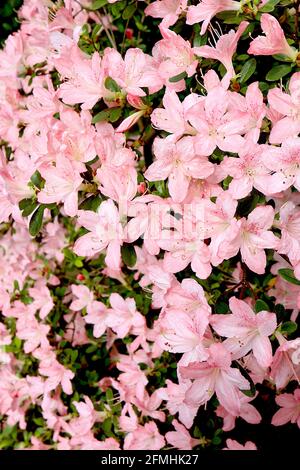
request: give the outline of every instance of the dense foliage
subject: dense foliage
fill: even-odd
[[[300,431],[300,341],[297,324],[300,301],[300,43],[299,30],[300,2],[291,0],[156,0],[25,0],[18,14],[20,29],[8,37],[0,54],[0,221],[2,261],[0,271],[0,448],[61,449],[264,449],[286,444]],[[20,2],[7,1],[0,9],[0,15],[8,17]],[[17,20],[2,23],[6,31],[16,28]]]

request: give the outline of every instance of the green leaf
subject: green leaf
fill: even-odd
[[[136,4],[130,4],[125,8],[123,12],[122,17],[125,20],[129,20],[134,14],[136,10]]]
[[[136,253],[133,246],[131,245],[126,244],[121,247],[121,253],[122,259],[125,265],[131,267],[132,267],[135,265],[137,257],[136,258]]]
[[[286,281],[292,284],[296,285],[300,285],[300,280],[296,279],[294,275],[294,273],[292,269],[284,268],[278,270],[279,275]]]
[[[113,92],[118,92],[120,91],[120,87],[118,85],[115,80],[114,81],[111,77],[107,77],[104,82],[105,88]]]
[[[187,73],[185,71],[177,75],[170,78],[169,77],[169,82],[174,83],[175,83],[187,77]]]
[[[29,232],[31,236],[35,237],[40,231],[42,227],[44,210],[45,210],[45,206],[41,205],[40,205],[36,211],[33,214],[30,220],[29,227]]]
[[[280,330],[281,332],[286,334],[288,335],[294,333],[297,329],[298,328],[297,323],[296,323],[292,321],[286,321],[281,325]]]
[[[95,0],[91,6],[88,8],[91,10],[97,10],[101,8],[107,4],[108,2],[108,0]]]
[[[19,207],[22,212],[22,216],[25,217],[26,217],[31,214],[38,205],[37,201],[32,199],[24,199],[19,202]]]
[[[255,72],[257,63],[255,58],[252,58],[245,62],[240,72],[240,82],[243,83],[247,81],[253,74]]]
[[[255,309],[256,313],[258,313],[262,311],[268,311],[270,310],[268,304],[262,300],[260,299],[258,299],[255,304]]]
[[[281,1],[279,0],[269,0],[263,7],[259,8],[259,12],[266,13],[272,12],[274,10],[276,5]]]
[[[267,73],[266,78],[267,81],[276,81],[290,73],[292,69],[291,65],[285,65],[281,64],[283,65],[277,65],[275,66]]]
[[[226,314],[229,310],[229,308],[226,302],[221,301],[217,303],[215,307],[215,312],[218,314]]]
[[[92,122],[94,124],[103,121],[115,122],[116,121],[120,118],[122,112],[122,108],[118,107],[114,107],[112,108],[108,108],[98,113],[93,117]]]
[[[32,175],[30,179],[33,184],[39,189],[41,189],[44,184],[44,180],[38,170],[37,169],[33,175]]]
[[[101,197],[98,195],[92,195],[80,203],[79,208],[81,210],[91,210],[95,212],[96,212],[101,202]]]

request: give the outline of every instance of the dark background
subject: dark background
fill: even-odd
[[[10,33],[18,29],[19,25],[17,15],[17,11],[20,7],[22,3],[22,0],[5,0],[0,2],[0,47],[2,46],[5,40]]]

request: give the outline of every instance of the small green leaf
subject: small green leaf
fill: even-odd
[[[292,68],[290,65],[285,65],[281,64],[283,65],[277,65],[275,66],[267,73],[266,78],[267,81],[276,81],[285,76],[289,73],[291,72]]]
[[[296,323],[292,321],[286,321],[281,325],[280,330],[281,332],[286,334],[288,335],[294,333],[297,329],[297,323]]]
[[[120,87],[118,85],[115,80],[114,81],[111,77],[107,77],[104,82],[105,88],[113,92],[118,92],[120,91]]]
[[[91,10],[97,10],[101,8],[107,4],[108,2],[108,0],[95,0],[91,6],[88,8]]]
[[[226,302],[221,301],[217,303],[215,307],[215,312],[218,314],[226,314],[229,310],[229,308]]]
[[[255,304],[255,312],[258,313],[262,311],[270,311],[269,307],[267,303],[260,299],[258,299]]]
[[[74,265],[79,268],[83,267],[83,263],[81,259],[80,258],[76,258],[74,262]]]
[[[187,77],[187,73],[185,71],[177,75],[170,78],[169,77],[169,82],[174,83],[175,83]]]
[[[79,207],[80,210],[91,210],[95,212],[96,212],[101,202],[101,197],[98,195],[93,195],[83,200],[85,201],[82,201]]]
[[[120,117],[122,112],[122,108],[118,107],[114,107],[112,108],[108,108],[98,113],[93,117],[92,122],[94,124],[106,120],[110,122],[114,122],[118,120]]]
[[[44,210],[45,210],[45,206],[41,205],[40,205],[36,211],[33,214],[30,220],[29,227],[29,232],[31,236],[35,237],[40,231],[42,227]]]
[[[240,72],[240,82],[243,83],[245,82],[252,76],[256,69],[256,65],[257,65],[256,59],[252,58],[245,62]]]
[[[275,6],[281,1],[279,0],[269,0],[265,5],[259,8],[259,12],[266,13],[272,12],[275,8]]]
[[[133,246],[131,245],[126,244],[122,246],[121,251],[122,260],[126,266],[132,267],[135,265],[137,257],[136,258],[136,253]]]
[[[134,14],[136,10],[136,4],[130,4],[125,8],[123,12],[122,17],[125,20],[129,20]]]
[[[286,281],[292,284],[299,285],[300,285],[300,280],[296,279],[294,275],[294,273],[292,269],[284,268],[278,270],[279,275]]]
[[[38,170],[37,169],[33,175],[32,175],[30,179],[33,184],[39,189],[41,189],[44,184],[44,180]]]
[[[26,217],[32,213],[38,205],[37,201],[32,199],[24,199],[19,202],[19,207],[22,212],[22,216],[25,217]]]

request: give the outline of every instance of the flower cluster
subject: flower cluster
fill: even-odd
[[[0,220],[2,262],[0,272],[0,394],[1,448],[60,449],[199,449],[203,447],[254,450],[263,446],[263,441],[252,442],[251,425],[258,429],[262,420],[275,427],[291,422],[300,428],[300,339],[297,335],[297,321],[300,304],[300,106],[299,1],[182,0],[130,1],[68,0],[58,1],[25,0],[19,12],[20,30],[9,36],[0,55]],[[241,429],[241,439],[236,441],[234,431]]]

